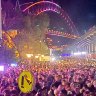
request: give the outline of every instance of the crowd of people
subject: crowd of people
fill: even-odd
[[[14,67],[9,67],[5,72],[1,72],[0,75],[0,96],[96,96],[96,68],[93,66],[91,66],[80,64],[77,66],[72,66],[66,67],[61,65],[63,64],[53,64],[48,63],[44,64],[40,63],[35,63],[31,65],[25,65]],[[23,70],[28,70],[34,75],[35,81],[34,87],[31,92],[27,93],[26,94],[21,92],[18,86],[18,78],[20,74]]]

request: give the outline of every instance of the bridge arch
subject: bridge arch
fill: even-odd
[[[58,4],[48,1],[41,1],[28,5],[24,10],[23,8],[23,12],[28,12],[32,14],[34,16],[36,16],[42,13],[47,11],[51,11],[57,13],[58,14],[63,18],[67,25],[70,30],[70,34],[76,35],[79,36],[79,34],[74,24],[68,15]]]

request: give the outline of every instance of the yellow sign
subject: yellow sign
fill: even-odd
[[[29,71],[23,71],[20,75],[18,81],[18,85],[20,89],[23,93],[27,93],[31,91],[32,91],[32,90],[34,86],[34,80],[35,82],[34,77]]]

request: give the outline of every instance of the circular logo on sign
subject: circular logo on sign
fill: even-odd
[[[23,93],[27,93],[31,91],[33,89],[34,83],[34,76],[30,73],[32,72],[27,71],[23,71],[20,75],[18,81],[18,85],[20,89]]]

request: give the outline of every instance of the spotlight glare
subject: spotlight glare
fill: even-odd
[[[54,61],[57,59],[54,57],[53,56],[51,60]]]
[[[16,67],[18,65],[16,64],[11,64],[11,67]]]
[[[34,55],[32,54],[26,54],[27,57],[30,58]]]
[[[80,55],[86,55],[88,53],[84,52],[76,52],[72,54],[75,56]]]
[[[4,66],[0,66],[0,71],[4,71]]]
[[[86,52],[82,52],[82,55],[88,54]]]

